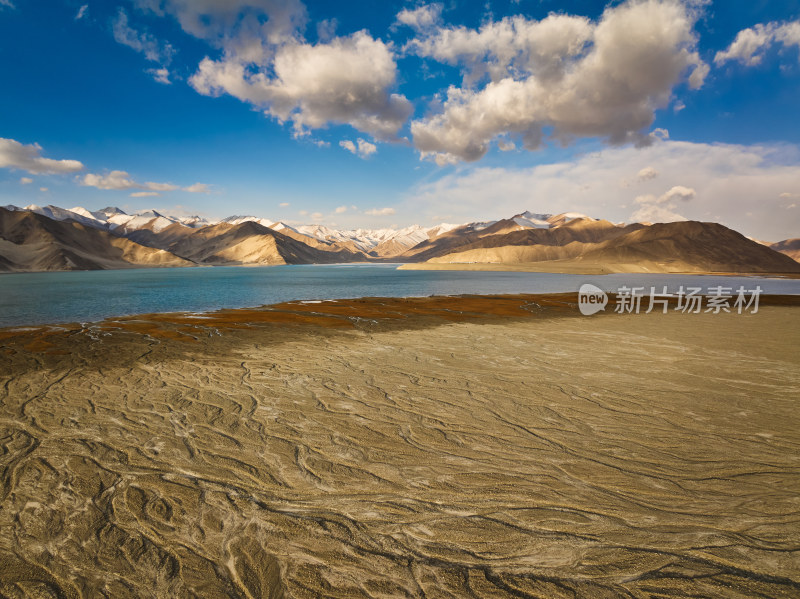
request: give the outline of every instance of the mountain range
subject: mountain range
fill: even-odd
[[[577,213],[545,214],[526,212],[495,221],[437,225],[427,228],[416,225],[404,228],[341,230],[319,225],[293,225],[254,216],[233,216],[214,222],[197,216],[175,217],[152,210],[131,214],[113,206],[96,211],[32,205],[22,208],[10,205],[0,208],[0,272],[151,267],[379,262],[425,263],[429,268],[438,265],[536,265],[540,269],[568,267],[576,271],[599,267],[618,272],[745,272],[800,273],[800,240],[794,239],[767,245],[750,239],[720,224],[695,222],[616,224]]]

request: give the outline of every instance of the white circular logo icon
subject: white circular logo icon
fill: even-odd
[[[601,288],[589,283],[584,283],[579,290],[579,306],[580,312],[584,315],[592,315],[600,311],[604,310],[608,302],[608,296]]]

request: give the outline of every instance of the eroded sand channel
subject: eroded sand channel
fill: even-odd
[[[285,326],[273,321],[239,328],[178,324],[159,335],[144,322],[123,330],[75,329],[29,339],[16,335],[0,341],[0,594],[9,597],[614,597],[618,596],[797,597],[800,593],[800,346],[799,307],[764,307],[755,315],[638,315],[583,318],[556,311],[521,319],[446,320],[409,316],[403,326],[380,321],[381,306],[362,307],[361,316],[339,327],[335,318]]]

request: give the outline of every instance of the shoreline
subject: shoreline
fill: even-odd
[[[451,318],[476,319],[509,316],[524,318],[532,313],[524,306],[533,304],[541,307],[540,313],[558,311],[560,316],[580,316],[577,291],[560,293],[506,294],[470,294],[411,296],[367,296],[355,298],[296,300],[250,307],[213,309],[206,311],[143,312],[109,317],[94,321],[66,321],[51,323],[13,325],[0,327],[0,341],[18,336],[57,331],[68,332],[92,328],[104,331],[120,328],[135,322],[148,322],[156,326],[163,325],[188,326],[204,324],[226,327],[235,323],[244,324],[262,323],[293,324],[312,321],[307,319],[319,318],[319,323],[328,323],[332,326],[347,326],[348,319],[387,318],[391,320],[415,316],[425,316],[444,319]],[[759,302],[761,306],[800,306],[800,294],[775,294],[761,293]],[[596,315],[612,315],[616,294],[612,292],[607,294],[610,302],[605,310]],[[673,298],[669,306],[676,305]]]
[[[526,272],[548,274],[567,274],[593,276],[621,274],[680,275],[703,276],[754,277],[792,279],[800,279],[800,273],[742,272],[686,271],[663,271],[651,270],[633,265],[620,265],[616,268],[603,265],[588,265],[573,261],[549,261],[545,262],[517,263],[434,263],[430,262],[412,263],[403,263],[397,270],[442,271],[518,272]]]

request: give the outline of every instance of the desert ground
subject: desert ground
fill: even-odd
[[[571,295],[398,299],[377,299],[285,304],[264,309],[130,317],[90,324],[0,330],[0,597],[21,597],[466,598],[471,597],[796,597],[800,595],[800,306],[788,299],[764,302],[757,314],[645,314],[580,316]]]

